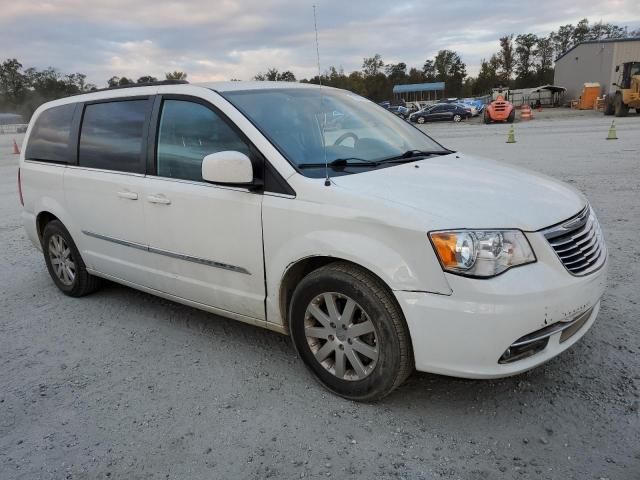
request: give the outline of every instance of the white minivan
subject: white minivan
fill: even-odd
[[[525,170],[449,150],[413,126],[366,99],[344,90],[295,83],[239,82],[201,84],[162,82],[151,85],[109,89],[49,102],[36,111],[27,130],[18,176],[24,223],[29,238],[41,250],[54,283],[65,294],[78,297],[95,291],[103,278],[217,314],[291,335],[294,347],[316,378],[331,391],[353,400],[375,400],[387,395],[416,370],[469,378],[494,378],[521,373],[554,357],[580,339],[595,321],[606,282],[607,252],[596,216],[584,196],[568,185]]]

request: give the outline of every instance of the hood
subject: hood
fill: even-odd
[[[331,180],[339,187],[347,189],[353,193],[377,198],[424,212],[429,229],[467,228],[517,228],[526,231],[534,231],[560,222],[579,212],[586,205],[586,198],[575,189],[566,184],[546,176],[491,160],[457,153],[449,155],[430,157],[419,161],[357,174],[335,177]]]

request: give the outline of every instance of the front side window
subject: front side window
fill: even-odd
[[[341,168],[336,174],[358,173],[371,168],[384,167],[372,163],[412,151],[435,151],[442,153],[449,152],[421,131],[370,101],[350,92],[326,88],[279,88],[220,92],[246,116],[274,143],[287,159],[304,174],[311,177],[322,177],[325,171],[314,166],[337,160],[349,160],[349,168]],[[362,164],[354,167],[350,162]]]
[[[90,104],[85,107],[80,136],[79,159],[79,165],[88,167],[125,172],[144,173],[145,169],[144,154],[145,143],[143,137],[144,129],[148,107],[148,100],[131,100]]]
[[[210,154],[225,151],[239,151],[249,156],[250,152],[248,146],[232,128],[216,113],[211,109],[201,104],[182,100],[164,100],[159,127],[157,153],[157,176],[176,178],[185,180],[202,181],[201,168],[204,157]]]
[[[28,141],[25,157],[28,159],[44,161],[68,163],[71,161],[69,144],[70,140],[72,122],[76,104],[68,104],[44,110],[38,117],[34,125]]]

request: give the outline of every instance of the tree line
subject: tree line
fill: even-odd
[[[459,53],[448,49],[441,50],[432,58],[426,59],[421,67],[409,67],[403,62],[386,64],[378,54],[364,59],[360,70],[346,74],[342,68],[330,67],[322,75],[299,81],[327,85],[350,90],[376,101],[391,99],[393,85],[432,82],[445,82],[444,95],[448,97],[466,97],[484,95],[494,87],[527,88],[553,83],[555,59],[577,44],[584,41],[630,37],[640,37],[640,29],[628,33],[626,29],[613,24],[598,22],[592,24],[585,18],[577,23],[564,25],[544,36],[529,33],[503,35],[498,41],[498,50],[487,59],[482,58],[478,76],[472,77],[467,74],[467,67]]]
[[[0,64],[0,112],[20,113],[25,119],[29,119],[38,106],[48,101],[73,95],[97,90],[97,86],[86,81],[86,75],[81,73],[64,74],[51,66],[41,70],[32,67],[26,68],[15,58],[6,60]],[[107,87],[111,87],[145,83],[158,81],[156,77],[149,75],[143,75],[136,80],[125,77],[111,77],[107,82]],[[188,77],[185,72],[175,71],[164,74],[166,80],[184,80]]]
[[[474,77],[467,75],[467,66],[458,52],[446,49],[441,50],[432,58],[426,59],[422,66],[408,67],[405,62],[385,63],[379,54],[364,59],[360,70],[353,71],[348,74],[340,67],[330,66],[322,75],[300,80],[300,82],[326,85],[349,90],[376,101],[391,99],[393,85],[430,82],[445,82],[444,95],[450,97],[466,97],[486,94],[494,87],[526,88],[553,82],[554,59],[582,41],[628,37],[640,37],[640,29],[628,33],[623,27],[601,22],[591,23],[584,18],[575,25],[570,24],[564,25],[544,36],[529,33],[504,35],[498,40],[497,51],[487,59],[482,58],[478,75]],[[64,74],[51,67],[40,70],[33,68],[25,68],[16,58],[5,60],[0,66],[0,111],[19,113],[28,119],[39,105],[47,101],[97,89],[96,85],[87,82],[85,73]],[[288,70],[280,72],[275,66],[255,75],[254,80],[297,81],[295,74]],[[106,86],[111,87],[158,81],[153,75],[143,75],[136,79],[115,75],[106,81]],[[165,73],[165,80],[185,80],[188,74],[179,71]]]

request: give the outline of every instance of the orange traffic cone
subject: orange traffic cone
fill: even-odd
[[[13,154],[20,154],[20,150],[14,138],[13,140]]]

